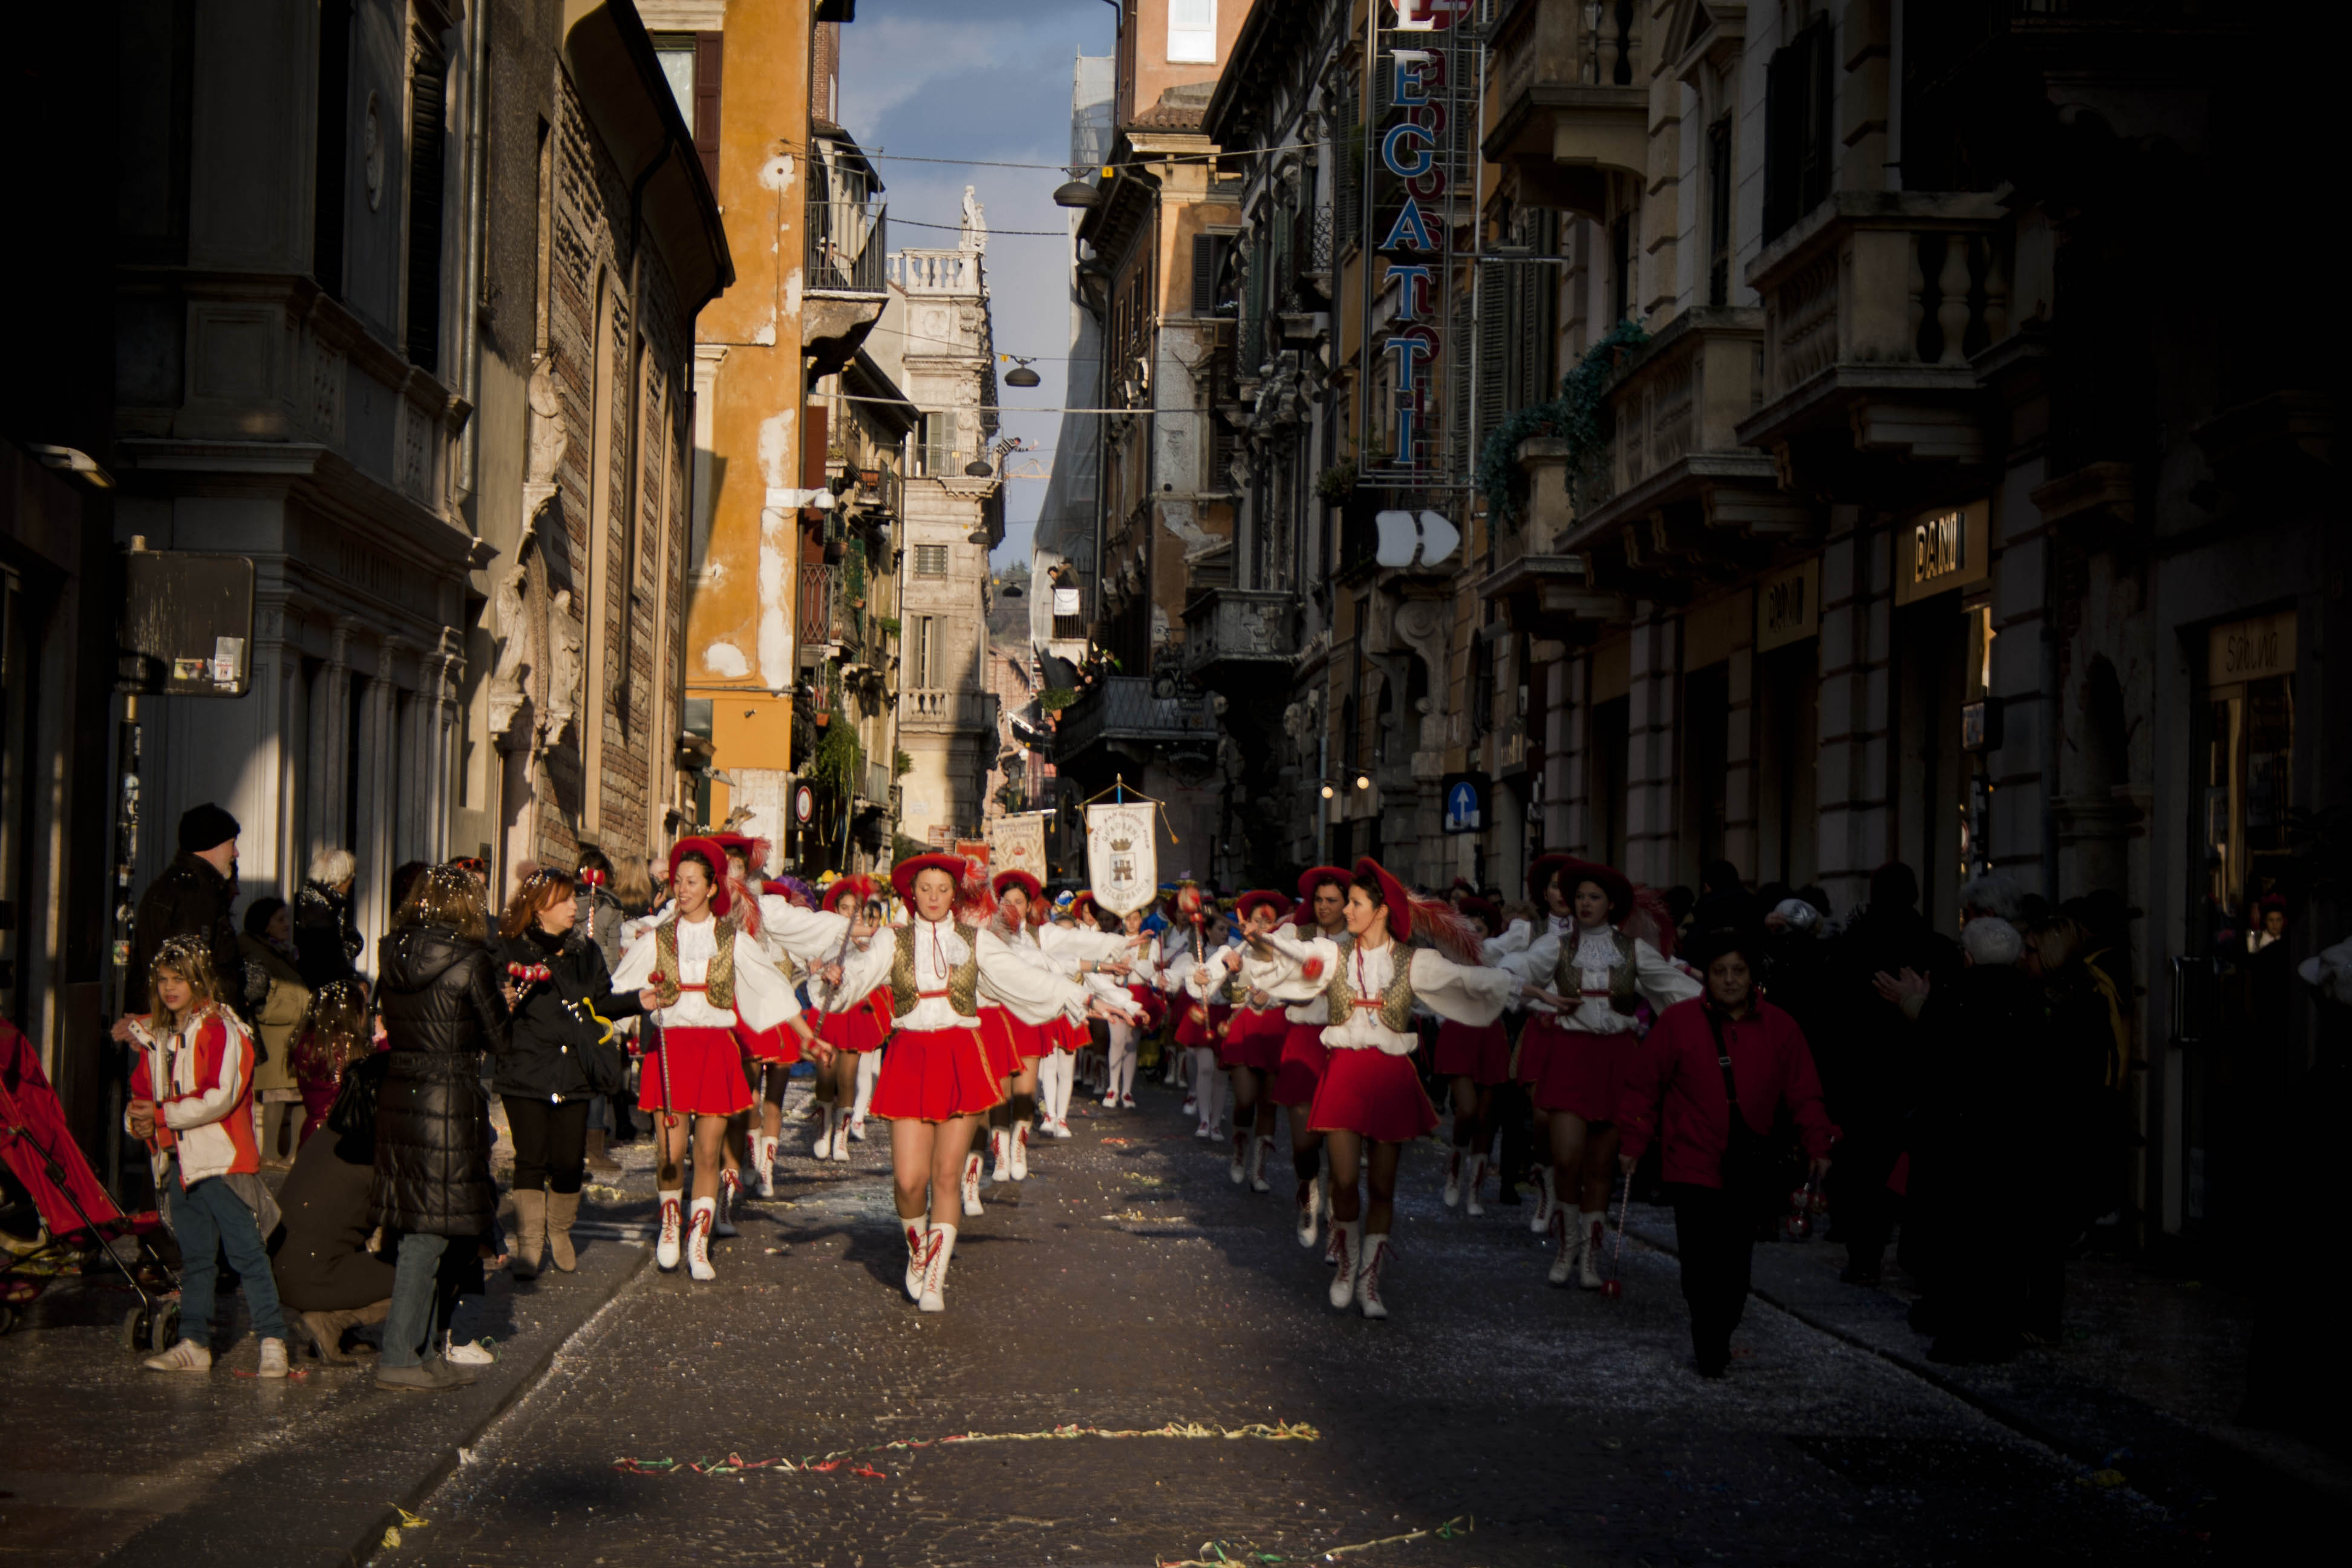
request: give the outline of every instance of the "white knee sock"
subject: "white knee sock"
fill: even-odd
[[[854,1116],[861,1121],[866,1117],[878,1076],[881,1053],[877,1051],[866,1051],[858,1055]]]
[[[1051,1092],[1052,1113],[1056,1123],[1066,1121],[1073,1093],[1075,1078],[1076,1058],[1068,1054],[1057,1053],[1054,1058],[1056,1071]]]
[[[1194,1047],[1194,1072],[1199,1108],[1199,1120],[1202,1123],[1213,1126],[1219,1118],[1225,1084],[1223,1074],[1218,1068],[1215,1051],[1210,1047]]]

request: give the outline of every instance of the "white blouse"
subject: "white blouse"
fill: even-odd
[[[1006,938],[990,922],[980,929],[977,942],[979,960],[979,999],[984,1004],[1001,1005],[1026,1025],[1036,1026],[1062,1016],[1077,1017],[1084,1015],[1087,992],[1076,980],[1065,974],[1034,941]]]
[[[733,1028],[739,1021],[754,1031],[765,1031],[798,1015],[800,1007],[792,986],[766,954],[758,941],[738,931],[734,936],[732,1011],[712,1006],[702,990],[683,988],[704,984],[716,952],[717,919],[707,915],[699,923],[679,920],[677,926],[678,974],[669,977],[682,988],[677,1003],[650,1015],[663,1027]],[[614,974],[612,984],[615,992],[634,992],[648,985],[657,959],[656,931],[647,928],[635,939]]]
[[[946,994],[951,975],[971,954],[971,949],[957,932],[953,921],[931,921],[917,916],[910,922],[913,932],[912,948],[913,970],[918,999],[912,1010],[894,1021],[899,1028],[916,1031],[940,1030],[956,1027],[977,1027],[977,1019],[957,1013]],[[874,945],[885,951],[883,975],[887,979],[896,953],[895,931],[888,938],[877,937]]]
[[[1614,1011],[1608,996],[1612,973],[1621,959],[1609,927],[1578,931],[1572,939],[1557,930],[1546,932],[1505,962],[1518,976],[1542,989],[1551,989],[1562,942],[1576,942],[1572,963],[1581,994],[1571,999],[1577,1005],[1561,1021],[1570,1029],[1601,1035],[1636,1031],[1640,1026],[1635,1017]],[[1700,994],[1701,986],[1644,940],[1633,939],[1635,991],[1650,1002],[1654,1013]],[[1530,1002],[1531,1009],[1556,1014],[1558,1010],[1546,1004]]]
[[[896,952],[895,932],[887,926],[861,943],[853,940],[842,962],[843,980],[836,989],[823,979],[822,967],[833,960],[831,952],[814,965],[808,984],[810,995],[819,1007],[829,1012],[854,1005],[873,991],[887,984]]]
[[[1408,948],[1392,940],[1376,949],[1354,944],[1340,962],[1358,1003],[1346,1021],[1323,1028],[1322,1042],[1332,1049],[1374,1048],[1391,1056],[1411,1056],[1419,1044],[1416,1034],[1389,1030],[1381,1021],[1377,1005],[1391,982],[1399,952],[1409,954],[1409,978],[1416,1000],[1438,1016],[1475,1026],[1493,1023],[1522,984],[1513,973],[1480,965],[1459,965],[1430,948]]]
[[[761,923],[761,942],[772,953],[788,956],[805,968],[816,968],[832,962],[842,951],[842,944],[852,921],[843,913],[805,909],[776,894],[762,894],[759,900]]]

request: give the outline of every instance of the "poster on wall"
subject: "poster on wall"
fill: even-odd
[[[1156,857],[1157,805],[1147,801],[1093,805],[1087,807],[1089,884],[1098,908],[1118,915],[1147,907],[1156,896],[1158,881]]]
[[[995,873],[1018,869],[1036,878],[1041,885],[1047,879],[1045,834],[1046,813],[1029,813],[1002,817],[991,825],[989,845],[991,867]]]

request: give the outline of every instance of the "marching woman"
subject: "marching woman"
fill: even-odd
[[[1375,860],[1358,860],[1343,917],[1351,941],[1343,953],[1334,943],[1271,936],[1268,942],[1299,962],[1303,973],[1323,974],[1328,1021],[1321,1039],[1331,1053],[1310,1111],[1309,1125],[1325,1135],[1330,1160],[1338,1273],[1328,1291],[1333,1308],[1357,1304],[1368,1319],[1389,1316],[1381,1291],[1381,1273],[1391,1246],[1397,1166],[1402,1145],[1429,1132],[1437,1122],[1412,1061],[1419,1041],[1412,1018],[1416,1003],[1444,1018],[1475,1025],[1490,1024],[1523,986],[1516,974],[1478,963],[1476,940],[1450,904],[1414,898]],[[1370,1203],[1359,1192],[1360,1173],[1369,1175]],[[1437,947],[1407,945],[1417,938]]]
[[[1002,1102],[1004,1091],[983,1047],[982,1002],[1042,1018],[1084,1004],[1084,992],[1020,955],[1002,936],[969,922],[987,908],[988,887],[961,857],[936,854],[903,860],[892,871],[893,884],[914,915],[890,937],[892,1008],[897,1028],[884,1059],[873,1102],[873,1113],[892,1121],[893,1197],[908,1247],[905,1289],[924,1311],[944,1310],[944,1283],[961,1215],[980,1213],[977,1159],[970,1145],[984,1114]]]
[[[1328,967],[1309,975],[1302,972],[1267,989],[1285,1002],[1286,1030],[1267,1097],[1286,1109],[1293,1156],[1297,1232],[1300,1246],[1311,1248],[1316,1245],[1320,1215],[1328,1206],[1319,1190],[1324,1139],[1311,1125],[1310,1109],[1329,1057],[1321,1035],[1329,1013],[1322,993],[1330,974]],[[1326,866],[1309,868],[1297,882],[1300,903],[1291,918],[1302,940],[1329,943],[1336,953],[1343,953],[1351,940],[1345,908],[1353,876],[1342,868]]]
[[[1099,1091],[1108,1069],[1106,1056],[1089,1027],[1080,1023],[1072,1032],[1073,1055],[1069,1082],[1073,1089],[1084,1089],[1090,1095]],[[1117,924],[1097,907],[1090,891],[1081,890],[1058,904],[1056,926],[1066,924],[1081,933],[1118,931]],[[1066,1121],[1069,1091],[1065,1089],[1057,1114],[1058,1136],[1068,1136]]]
[[[1768,1133],[1785,1109],[1803,1144],[1816,1184],[1826,1175],[1837,1130],[1829,1121],[1811,1050],[1793,1017],[1757,995],[1749,953],[1751,938],[1727,930],[1700,939],[1706,982],[1704,998],[1686,1000],[1664,1009],[1634,1058],[1622,1088],[1615,1121],[1625,1131],[1618,1163],[1627,1178],[1654,1141],[1661,1147],[1664,1176],[1675,1208],[1683,1293],[1689,1307],[1696,1368],[1704,1378],[1721,1378],[1728,1364],[1730,1338],[1744,1311],[1758,1222],[1787,1197],[1782,1171]]]
[[[1102,1105],[1107,1109],[1135,1109],[1133,1088],[1141,1033],[1154,1026],[1157,1016],[1164,1016],[1165,1002],[1161,988],[1161,951],[1159,936],[1145,930],[1146,909],[1138,908],[1120,917],[1119,931],[1132,942],[1140,939],[1133,952],[1128,987],[1131,1000],[1143,1016],[1143,1023],[1133,1025],[1121,1016],[1108,1023],[1108,1050]]]
[[[1090,893],[1080,893],[1067,906],[1076,923],[1037,926],[1033,934],[1040,951],[1060,972],[1076,976],[1101,1004],[1097,1011],[1125,1017],[1135,1008],[1124,987],[1135,944],[1123,932],[1104,931],[1097,920]],[[1066,1123],[1077,1053],[1092,1047],[1091,1016],[1062,1016],[1041,1026],[1041,1037],[1048,1050],[1038,1065],[1045,1102],[1041,1126],[1048,1136],[1065,1141],[1072,1136]]]
[[[1229,1075],[1234,1100],[1233,1152],[1227,1173],[1235,1185],[1246,1182],[1254,1193],[1269,1191],[1264,1170],[1272,1143],[1276,1103],[1266,1091],[1272,1075],[1278,1068],[1288,1025],[1282,1005],[1271,990],[1296,971],[1296,965],[1265,944],[1265,939],[1289,911],[1290,901],[1276,891],[1261,890],[1243,894],[1234,905],[1241,922],[1242,945],[1223,948],[1212,960],[1192,971],[1187,990],[1203,1001],[1223,1000],[1231,1009],[1221,1042],[1220,1061]]]
[[[1214,900],[1189,879],[1182,879],[1170,900],[1168,952],[1171,994],[1177,997],[1178,1021],[1174,1031],[1175,1058],[1169,1081],[1189,1089],[1181,1114],[1197,1116],[1196,1138],[1214,1138],[1220,1118],[1217,1101],[1216,1037],[1221,1004],[1192,998],[1185,986],[1192,968],[1213,957],[1217,944],[1212,930],[1216,922]]]
[[[709,1247],[717,1217],[728,1123],[750,1110],[753,1097],[742,1069],[744,1038],[788,1029],[805,1044],[822,1069],[831,1050],[810,1038],[791,984],[769,959],[760,942],[730,918],[736,902],[721,881],[726,852],[709,838],[680,839],[669,855],[672,914],[635,939],[612,979],[614,991],[637,991],[640,1005],[660,1027],[660,1043],[643,1063],[640,1103],[656,1113],[658,1132],[656,1184],[662,1219],[656,1261],[665,1271],[677,1268],[681,1254],[681,1170],[691,1128],[694,1173],[690,1212],[685,1215],[684,1253],[693,1279],[715,1279]]]
[[[1542,933],[1506,964],[1531,984],[1530,996],[1553,1011],[1550,1017],[1530,1016],[1522,1036],[1521,1077],[1528,1079],[1528,1038],[1544,1027],[1547,1047],[1530,1081],[1533,1102],[1549,1125],[1549,1165],[1539,1207],[1549,1206],[1559,1249],[1549,1274],[1551,1284],[1563,1285],[1575,1274],[1584,1289],[1600,1289],[1599,1253],[1620,1138],[1613,1121],[1626,1072],[1640,1046],[1638,1009],[1644,999],[1655,1014],[1698,994],[1700,986],[1664,955],[1672,942],[1662,922],[1637,910],[1629,879],[1612,868],[1565,856],[1544,856],[1534,868],[1539,889],[1568,903],[1572,930]],[[1572,1228],[1566,1217],[1570,1202],[1580,1205]]]
[[[1530,995],[1513,1061],[1513,1079],[1532,1107],[1532,1145],[1528,1172],[1537,1200],[1528,1221],[1533,1234],[1547,1234],[1551,1230],[1559,1190],[1551,1158],[1548,1113],[1535,1101],[1535,1092],[1553,1053],[1567,1042],[1567,1031],[1558,1010],[1539,995]],[[1574,933],[1573,882],[1561,882],[1559,873],[1570,858],[1560,855],[1540,856],[1528,870],[1528,893],[1538,912],[1537,923],[1508,955],[1499,960],[1532,982],[1544,977],[1522,963],[1528,944],[1541,937],[1566,938]]]
[[[1480,1198],[1486,1170],[1495,1088],[1508,1078],[1510,1040],[1501,1019],[1478,1026],[1446,1017],[1440,1022],[1433,1055],[1435,1076],[1448,1081],[1453,1117],[1451,1148],[1443,1200],[1448,1208],[1462,1205],[1469,1216],[1485,1213]],[[1484,962],[1494,963],[1499,955],[1492,949],[1504,933],[1501,910],[1482,897],[1464,893],[1454,900],[1462,916],[1476,929]]]
[[[826,962],[810,984],[811,999],[821,1016],[815,1033],[835,1053],[824,1086],[831,1089],[821,1104],[826,1121],[815,1146],[815,1159],[846,1163],[864,1058],[879,1051],[891,1028],[890,944],[876,937],[884,925],[872,878],[854,875],[835,880],[823,894],[823,911],[853,919],[849,951],[837,963]]]

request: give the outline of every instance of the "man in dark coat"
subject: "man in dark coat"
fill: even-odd
[[[124,1001],[126,1016],[148,1012],[147,982],[153,955],[166,940],[193,935],[205,941],[217,974],[234,994],[225,999],[242,1011],[245,1001],[245,963],[231,911],[236,894],[239,823],[225,810],[209,801],[188,810],[179,822],[176,857],[142,893],[136,910]],[[128,1018],[115,1026],[115,1038],[128,1040]]]

